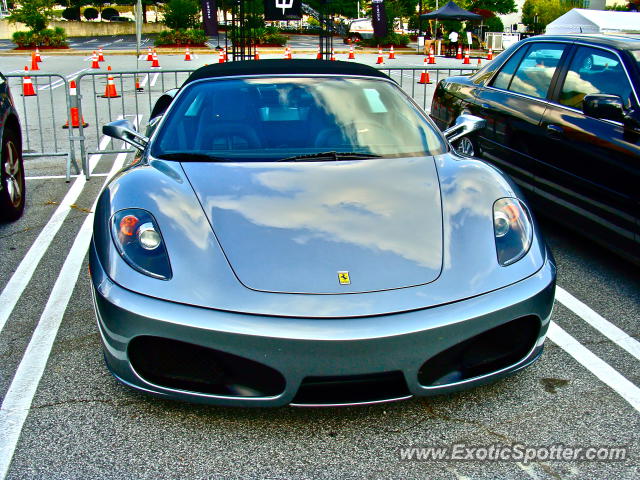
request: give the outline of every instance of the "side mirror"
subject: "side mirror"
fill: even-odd
[[[583,113],[588,116],[599,119],[610,120],[618,122],[623,122],[625,117],[625,111],[623,102],[620,96],[608,94],[587,94],[583,100]]]
[[[128,120],[123,119],[111,122],[103,126],[102,130],[105,135],[121,140],[133,146],[141,151],[146,148],[149,139],[137,132],[133,124]]]
[[[469,114],[461,114],[456,120],[454,126],[444,131],[445,137],[452,143],[458,140],[462,137],[469,134],[482,129],[486,126],[486,120]]]

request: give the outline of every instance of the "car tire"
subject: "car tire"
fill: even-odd
[[[465,156],[471,157],[478,156],[479,152],[476,140],[468,136],[464,136],[454,144],[455,151],[459,154]]]
[[[15,131],[5,128],[2,138],[2,145],[0,169],[0,181],[3,187],[0,191],[0,220],[5,221],[13,221],[18,219],[23,213],[25,202],[25,180],[24,169],[19,136]]]

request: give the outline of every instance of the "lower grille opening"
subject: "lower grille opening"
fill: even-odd
[[[228,353],[184,342],[152,336],[141,336],[133,339],[129,344],[128,353],[132,366],[141,377],[151,383],[163,387],[208,394],[243,397],[254,397],[275,396],[281,394],[285,388],[285,379],[277,370],[254,361]]]
[[[381,401],[395,399],[410,396],[403,374],[399,371],[371,374],[347,376],[328,376],[306,377],[303,381],[292,403],[297,404],[304,404],[323,405],[357,403]]]
[[[527,316],[509,322],[500,326],[493,328],[446,350],[427,360],[421,367],[418,374],[418,380],[421,385],[428,386],[434,386],[450,384],[491,373],[513,365],[524,359],[534,346],[540,332],[540,320],[534,316]]]

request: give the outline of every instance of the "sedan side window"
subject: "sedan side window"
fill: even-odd
[[[526,44],[507,61],[502,69],[498,74],[495,79],[492,86],[496,88],[507,90],[511,82],[514,73],[521,61],[528,48]]]
[[[588,94],[612,94],[619,95],[627,107],[629,107],[632,90],[619,58],[613,52],[587,47],[579,47],[572,61],[564,82],[560,95],[559,102],[564,105],[582,110],[583,97]]]
[[[519,93],[539,98],[545,98],[549,89],[552,80],[566,46],[562,44],[544,43],[533,44],[519,65],[509,86],[508,90]]]

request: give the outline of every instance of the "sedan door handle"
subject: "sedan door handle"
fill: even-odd
[[[546,126],[547,130],[547,134],[551,137],[557,139],[561,138],[564,134],[564,131],[562,127],[558,125],[550,124]]]

